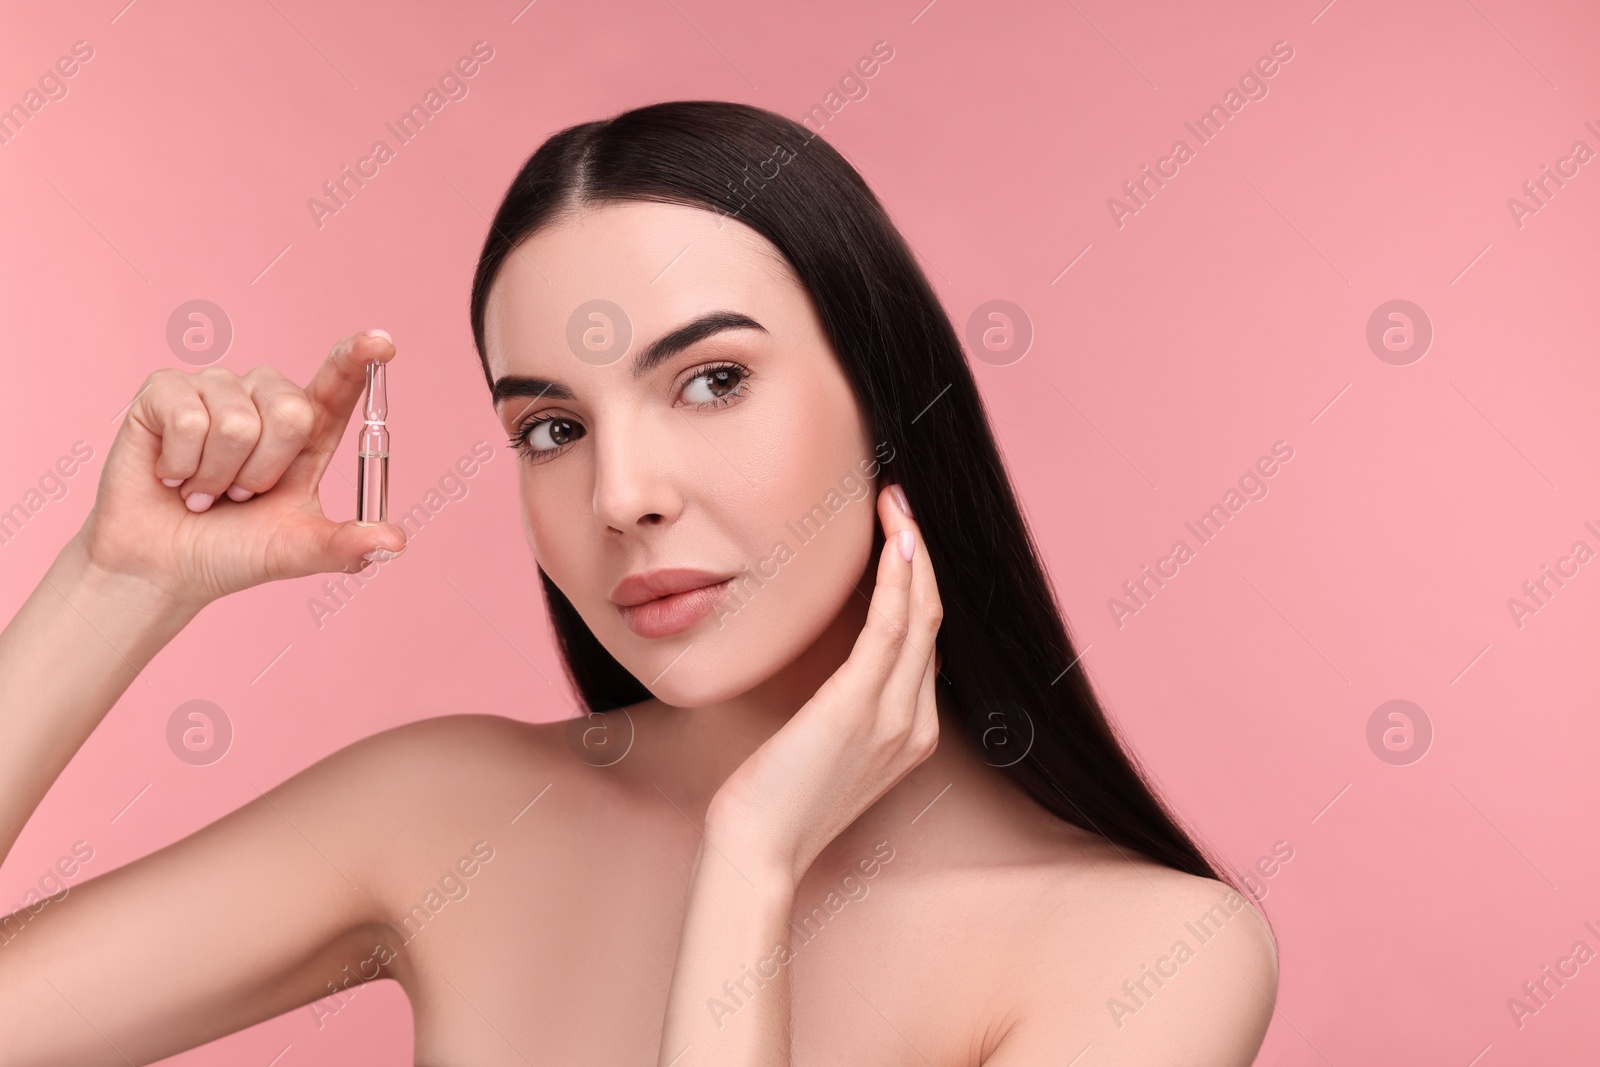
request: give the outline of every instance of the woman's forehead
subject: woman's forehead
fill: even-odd
[[[533,353],[568,352],[593,363],[586,353],[628,334],[642,342],[712,309],[734,309],[763,322],[786,319],[804,299],[801,288],[780,252],[748,225],[701,208],[653,202],[627,202],[593,207],[551,223],[520,243],[504,261],[485,304],[485,349],[492,375],[512,372]]]

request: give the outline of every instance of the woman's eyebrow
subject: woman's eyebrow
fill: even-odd
[[[766,333],[765,327],[749,316],[733,311],[720,310],[704,314],[668,332],[641,350],[632,363],[632,376],[637,379],[676,354],[709,337],[724,331],[740,329],[754,329]],[[507,375],[496,380],[492,388],[492,401],[497,405],[508,398],[528,396],[565,400],[575,399],[575,395],[569,387],[559,382],[535,377]]]

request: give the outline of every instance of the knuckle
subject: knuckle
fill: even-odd
[[[223,441],[231,445],[247,445],[253,443],[259,435],[259,420],[253,411],[247,411],[241,408],[233,408],[219,415],[214,424],[216,434]]]
[[[176,436],[184,438],[204,436],[209,429],[210,419],[204,407],[196,403],[183,405],[172,412],[169,425]]]
[[[342,361],[347,358],[353,350],[358,335],[352,334],[340,339],[333,344],[329,350],[328,359]]]
[[[308,434],[314,424],[314,410],[310,401],[303,392],[297,391],[276,398],[269,403],[268,410],[276,417],[292,429],[302,434]]]

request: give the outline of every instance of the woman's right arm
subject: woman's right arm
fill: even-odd
[[[304,390],[266,367],[241,376],[215,367],[192,374],[157,371],[136,396],[107,458],[93,509],[82,530],[66,545],[0,638],[0,857],[6,854],[57,776],[144,666],[212,600],[266,581],[362,567],[366,553],[405,548],[399,527],[330,522],[321,512],[317,489],[363,391],[365,363],[395,354],[386,337],[362,334],[340,342]],[[0,922],[0,1063],[123,1063],[181,1048],[306,1002],[366,936],[372,899],[307,845],[293,819],[334,801],[318,775],[301,775],[181,842],[74,888],[70,900],[24,908]]]

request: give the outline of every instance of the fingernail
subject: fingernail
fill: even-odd
[[[909,504],[901,486],[898,483],[891,486],[891,494],[900,510],[909,518],[913,517]]]
[[[378,549],[367,553],[363,554],[362,558],[367,561],[372,562],[386,562],[397,557],[400,554],[390,550]]]
[[[238,485],[233,485],[226,491],[226,495],[232,500],[236,502],[245,502],[255,495],[253,491],[244,488]]]
[[[899,550],[904,559],[908,561],[912,560],[914,552],[914,535],[910,529],[903,529],[898,536]]]
[[[195,492],[185,498],[186,507],[193,512],[198,513],[204,512],[211,506],[215,499],[214,495],[210,494]]]
[[[182,484],[185,479],[179,478],[161,478],[162,483],[168,487],[175,488]]]
[[[381,338],[393,344],[393,339],[387,331],[380,329],[368,329],[365,334],[368,336]]]

